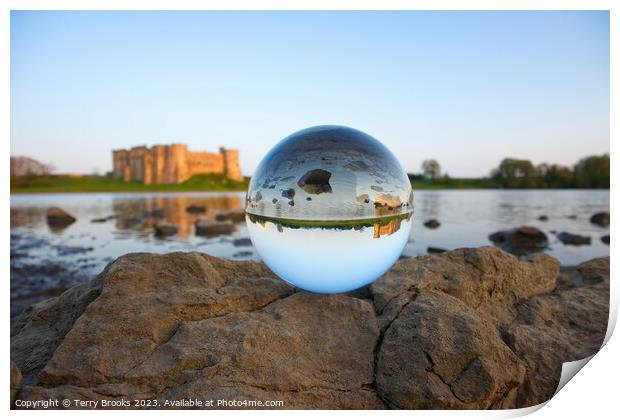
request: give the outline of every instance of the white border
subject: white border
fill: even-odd
[[[610,49],[611,91],[610,116],[618,116],[620,36],[619,28],[620,2],[599,0],[529,0],[513,1],[479,0],[475,1],[441,0],[355,0],[300,0],[296,1],[282,0],[177,0],[57,0],[9,0],[2,2],[3,13],[0,19],[0,56],[2,60],[0,67],[0,79],[4,86],[0,108],[0,131],[3,135],[1,143],[3,158],[0,162],[4,174],[9,173],[10,103],[10,10],[233,10],[237,9],[252,10],[448,10],[610,10],[611,40]],[[371,417],[388,415],[403,418],[420,417],[429,418],[510,418],[536,411],[536,418],[582,419],[586,416],[597,418],[611,418],[616,412],[617,400],[616,381],[619,371],[620,344],[617,337],[610,338],[618,314],[618,289],[612,280],[611,296],[610,327],[607,337],[607,346],[584,367],[577,380],[571,381],[546,405],[544,410],[535,411],[542,406],[526,409],[502,411],[433,411],[416,412],[398,411],[379,413],[368,411],[340,412],[287,412],[269,411],[265,414],[276,418],[290,417],[312,418],[325,415]],[[610,210],[617,208],[617,197],[613,190],[613,180],[618,179],[620,165],[613,164],[618,136],[618,119],[611,118],[610,147],[612,158],[612,188],[610,192]],[[6,204],[1,209],[4,222],[4,234],[0,233],[6,258],[10,255],[9,194],[9,181],[7,176],[1,187]],[[216,412],[181,411],[174,415],[185,416],[215,416],[226,419],[253,416],[257,413],[236,411]],[[30,417],[42,415],[48,418],[63,418],[84,415],[77,411],[59,411],[35,412],[11,411],[10,415],[17,417]],[[115,412],[114,416],[138,416],[162,418],[169,416],[170,412]],[[9,285],[9,264],[5,264],[3,279],[5,310],[7,314],[10,300]],[[5,378],[9,377],[9,339],[1,350],[5,361]],[[4,337],[9,337],[9,318],[5,316],[3,320]],[[87,415],[101,418],[111,414],[103,411],[95,411]],[[5,390],[4,399],[5,410],[9,407],[9,395]],[[615,239],[617,230],[613,224],[611,228]],[[610,254],[615,255],[614,248],[610,248]]]

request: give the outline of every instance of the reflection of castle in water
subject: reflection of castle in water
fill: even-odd
[[[401,219],[392,219],[389,223],[384,225],[378,224],[374,224],[374,231],[373,238],[379,238],[382,236],[388,236],[398,231],[401,227]]]
[[[152,229],[157,222],[165,220],[176,225],[178,229],[178,237],[188,237],[192,235],[195,221],[199,217],[213,218],[218,211],[241,208],[241,198],[235,194],[234,196],[201,197],[182,196],[172,197],[159,196],[143,197],[132,200],[123,200],[115,201],[113,205],[114,212],[117,216],[116,225],[117,230],[138,230],[142,231]],[[202,214],[191,214],[186,209],[191,205],[206,206],[206,212]]]

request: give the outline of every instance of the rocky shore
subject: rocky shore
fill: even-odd
[[[401,260],[384,276],[368,288],[344,295],[318,295],[296,290],[275,276],[260,262],[222,260],[202,253],[130,254],[118,258],[94,279],[69,289],[61,295],[34,305],[11,320],[11,397],[23,400],[48,399],[113,400],[154,399],[159,401],[188,399],[283,400],[283,408],[418,409],[476,409],[525,407],[544,402],[553,395],[560,377],[562,363],[590,356],[600,348],[606,331],[609,308],[609,258],[591,260],[576,267],[560,267],[558,261],[546,254],[520,259],[493,246],[457,250]]]

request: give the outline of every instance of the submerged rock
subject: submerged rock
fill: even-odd
[[[202,253],[129,254],[115,260],[95,279],[39,304],[11,320],[11,358],[24,375],[19,397],[25,401],[52,398],[89,400],[116,399],[235,399],[282,400],[285,408],[373,409],[380,408],[515,408],[544,402],[556,389],[562,362],[590,356],[600,347],[605,333],[608,311],[609,259],[595,260],[572,270],[583,281],[567,289],[557,282],[560,267],[556,259],[540,254],[525,262],[492,246],[400,260],[389,272],[362,293],[345,295],[323,295],[300,292],[279,279],[260,262],[222,260]]]
[[[159,222],[154,225],[154,230],[155,236],[161,237],[170,236],[174,235],[178,233],[178,228],[173,223],[169,222]]]
[[[442,248],[429,246],[428,248],[427,246],[427,253],[431,254],[432,253],[440,253],[447,252],[447,250]]]
[[[321,169],[315,169],[307,172],[298,180],[297,185],[308,194],[312,194],[331,193],[332,191],[331,185],[329,183],[331,176],[331,172]]]
[[[566,232],[562,232],[557,234],[557,238],[565,245],[591,245],[591,237],[587,236],[583,236]]]
[[[594,214],[590,219],[590,222],[597,225],[605,227],[610,225],[610,213],[608,212],[602,212]]]
[[[610,235],[604,235],[601,237],[601,241],[604,243],[609,245],[610,243]]]
[[[189,205],[186,209],[187,212],[191,214],[201,214],[206,212],[208,208],[204,205],[194,204],[191,205]]]
[[[424,222],[424,226],[431,229],[435,229],[439,227],[440,226],[440,222],[435,219],[431,219]]]
[[[199,236],[213,237],[221,235],[226,235],[234,233],[236,231],[236,227],[234,224],[226,222],[215,222],[205,219],[198,219],[195,223],[195,234]]]
[[[76,221],[76,218],[62,209],[58,207],[52,207],[47,210],[46,215],[46,220],[48,225],[53,229],[61,229],[66,227],[70,225]]]
[[[240,223],[245,221],[245,211],[240,208],[235,209],[223,210],[216,213],[215,218],[216,221],[230,221],[234,223]]]
[[[540,215],[538,218],[538,220],[543,221],[548,221],[549,219],[550,218],[546,215]]]
[[[233,241],[233,245],[236,247],[243,247],[252,246],[252,242],[250,238],[235,238]]]
[[[548,239],[545,233],[537,228],[528,226],[522,226],[522,227],[510,230],[495,232],[488,237],[495,245],[510,253],[517,255],[525,255],[542,251],[548,247]]]

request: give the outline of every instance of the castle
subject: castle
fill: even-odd
[[[228,150],[220,147],[219,153],[199,152],[189,151],[186,144],[171,144],[169,145],[156,145],[152,147],[140,146],[129,149],[112,150],[113,168],[112,174],[114,178],[126,181],[137,181],[146,184],[165,184],[180,183],[197,174],[207,174],[212,173],[223,174],[233,180],[239,181],[243,180],[239,164],[239,152],[235,150]]]

